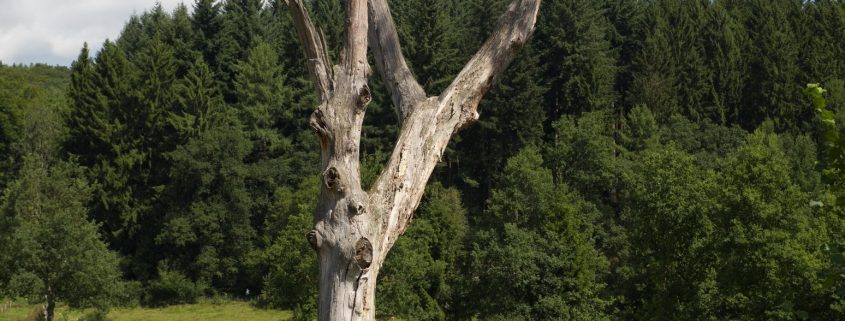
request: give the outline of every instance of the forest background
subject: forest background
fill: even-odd
[[[829,131],[822,125],[845,119],[845,1],[751,0],[544,0],[534,36],[480,106],[480,121],[459,134],[446,151],[409,230],[396,244],[379,276],[377,315],[418,320],[845,320],[845,279],[842,275],[845,221],[836,175]],[[317,262],[304,236],[311,228],[319,184],[319,146],[306,121],[316,102],[299,43],[283,2],[254,0],[200,0],[167,13],[160,5],[129,19],[120,36],[91,53],[85,45],[70,68],[41,65],[0,65],[0,295],[43,301],[45,295],[75,307],[158,306],[191,302],[208,295],[248,298],[263,307],[294,310],[297,317],[310,319],[315,308]],[[442,91],[492,29],[507,0],[395,0],[390,4],[410,68],[429,93]],[[384,164],[397,136],[398,120],[376,74],[371,84],[373,95],[362,137],[362,179],[366,189]],[[306,3],[331,44],[340,44],[344,15],[341,1],[313,0]],[[821,83],[831,116],[822,119],[802,91],[807,83]]]

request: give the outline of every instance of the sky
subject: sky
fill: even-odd
[[[140,14],[153,7],[158,1],[169,12],[183,1],[190,9],[194,0],[0,0],[0,60],[3,64],[22,63],[43,63],[68,66],[78,55],[85,41],[92,53],[98,51],[106,39],[115,39],[132,14]]]

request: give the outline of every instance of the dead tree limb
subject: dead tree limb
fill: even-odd
[[[428,97],[411,72],[402,54],[396,30],[386,0],[347,0],[346,36],[339,64],[330,68],[323,37],[313,25],[301,0],[286,0],[305,53],[321,102],[312,115],[310,124],[320,139],[321,145],[323,183],[315,215],[315,228],[306,236],[319,257],[320,269],[318,317],[320,321],[375,320],[374,297],[378,272],[389,250],[409,225],[422,197],[427,182],[451,137],[461,129],[477,121],[479,102],[533,32],[541,0],[514,0],[500,19],[497,28],[449,86],[438,96]],[[367,82],[370,73],[367,57],[367,45],[373,49],[376,63],[402,122],[399,139],[385,168],[369,191],[363,191],[360,184],[359,154],[360,136],[365,112],[371,96]]]

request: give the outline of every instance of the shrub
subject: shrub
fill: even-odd
[[[108,311],[102,309],[98,309],[96,310],[86,314],[78,319],[77,321],[110,321],[111,319],[107,317]]]
[[[195,283],[182,274],[175,271],[159,270],[159,278],[149,283],[144,300],[145,305],[152,306],[161,306],[196,303],[198,298],[203,292],[205,286]]]

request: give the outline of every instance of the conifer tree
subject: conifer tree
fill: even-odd
[[[70,133],[65,147],[67,151],[78,156],[80,161],[83,165],[92,166],[97,162],[96,156],[106,154],[109,150],[108,140],[112,135],[113,128],[109,125],[111,118],[109,111],[107,98],[100,93],[97,83],[98,74],[96,73],[94,63],[89,56],[88,44],[84,44],[78,57],[71,66],[71,80],[68,93],[72,106],[67,122]]]
[[[464,61],[460,59],[459,51],[461,40],[455,30],[456,26],[446,6],[447,0],[436,0],[432,1],[416,0],[391,1],[390,6],[396,14],[397,29],[402,43],[402,49],[415,76],[426,90],[432,92],[439,92],[445,88],[460,69]]]
[[[217,53],[219,49],[218,38],[222,28],[222,23],[220,3],[215,0],[196,0],[193,6],[193,11],[191,18],[192,25],[195,33],[194,48],[203,55],[204,60],[208,63],[212,71],[220,69],[216,64]]]
[[[741,116],[744,121],[743,127],[753,128],[767,118],[774,120],[778,128],[797,128],[813,113],[803,107],[800,91],[803,86],[799,80],[799,58],[800,44],[796,30],[800,30],[795,23],[796,16],[801,10],[800,1],[788,0],[766,1],[753,0],[748,3],[748,19],[746,23],[750,37],[749,46],[744,50],[749,57],[749,79],[743,97],[743,104],[745,111]]]
[[[149,36],[144,29],[144,27],[140,16],[133,14],[129,19],[121,32],[119,37],[116,41],[116,43],[124,52],[132,54],[140,51],[149,40]]]
[[[249,50],[260,43],[261,27],[260,12],[262,5],[262,0],[227,0],[223,3],[221,29],[216,41],[218,51],[214,60],[215,72],[218,80],[221,84],[221,89],[227,102],[232,103],[236,102],[233,83],[236,72],[234,66],[247,58]]]
[[[187,8],[184,4],[180,3],[174,10],[172,14],[172,18],[171,35],[166,36],[163,40],[174,50],[174,58],[177,66],[176,73],[177,78],[181,78],[185,76],[197,57],[201,56],[201,52],[197,51],[194,47],[197,36],[194,35],[194,30],[190,15]]]
[[[526,146],[541,146],[545,135],[543,125],[546,121],[546,113],[543,102],[543,96],[547,88],[542,85],[541,64],[534,45],[529,43],[524,49],[512,66],[507,70],[502,78],[481,103],[479,108],[485,115],[478,123],[461,136],[457,154],[450,159],[461,161],[449,172],[458,172],[480,185],[477,193],[464,196],[478,201],[470,202],[479,205],[488,195],[492,182],[489,173],[500,171],[507,159]],[[485,144],[472,143],[485,140]]]
[[[707,24],[705,49],[710,70],[712,70],[712,77],[710,81],[712,85],[709,95],[709,103],[714,110],[715,114],[711,119],[720,124],[739,124],[743,90],[747,82],[747,56],[743,55],[743,51],[747,44],[748,39],[747,32],[735,15],[730,12],[725,4],[721,2],[717,2],[708,7],[708,20]]]
[[[162,248],[165,266],[181,271],[192,279],[227,292],[241,293],[247,288],[257,289],[260,285],[256,276],[251,274],[250,270],[255,262],[252,256],[257,254],[254,250],[256,235],[252,225],[252,200],[247,187],[247,177],[250,173],[244,161],[251,148],[249,140],[241,129],[235,114],[212,116],[216,119],[209,127],[167,155],[172,164],[169,176],[172,181],[167,192],[171,201],[162,228],[155,237],[156,244]]]
[[[331,45],[328,49],[331,53],[331,60],[336,61],[340,52],[340,47],[343,42],[344,24],[345,18],[344,3],[340,1],[326,0],[312,0],[311,5],[314,19],[316,24],[323,32],[326,37],[326,43]]]
[[[133,241],[123,238],[135,234],[139,208],[135,207],[129,182],[129,172],[125,165],[134,162],[126,152],[131,148],[132,141],[137,139],[128,135],[130,120],[123,114],[129,101],[131,84],[134,80],[136,72],[120,48],[110,41],[106,41],[92,65],[87,57],[87,50],[83,49],[79,59],[74,65],[71,86],[74,90],[70,95],[75,107],[72,112],[70,122],[72,130],[67,145],[69,152],[79,156],[80,163],[90,169],[90,178],[95,182],[91,210],[93,218],[102,223],[106,239],[124,254],[130,254]]]
[[[214,120],[212,116],[223,111],[225,107],[209,67],[200,56],[194,61],[185,78],[179,80],[174,89],[179,108],[170,112],[169,121],[175,132],[178,146],[182,144],[188,139],[207,129]]]
[[[242,121],[249,131],[254,131],[259,136],[265,136],[273,134],[278,135],[275,129],[291,125],[294,116],[290,100],[291,93],[287,86],[287,80],[278,61],[278,55],[272,47],[262,42],[250,50],[246,59],[234,66],[236,73],[234,81],[234,87],[236,91],[237,105],[240,112]]]
[[[706,62],[706,57],[704,49],[705,41],[703,30],[706,23],[706,6],[710,3],[706,1],[690,1],[682,4],[676,1],[662,1],[662,5],[666,8],[670,17],[671,51],[678,66],[677,86],[686,89],[678,92],[680,106],[682,106],[683,114],[693,121],[699,121],[705,119],[720,121],[721,116],[719,111],[707,104],[708,97],[713,91],[710,80],[712,72]]]
[[[625,104],[628,100],[623,98],[627,93],[632,80],[632,76],[634,60],[638,53],[641,49],[643,40],[647,34],[644,30],[646,27],[646,7],[642,1],[636,0],[605,0],[602,7],[605,16],[612,27],[609,33],[609,39],[612,47],[617,55],[617,79],[614,87],[616,92],[622,99],[621,103]],[[625,106],[629,109],[633,106]]]
[[[555,119],[565,114],[612,109],[617,99],[614,89],[616,74],[616,55],[610,46],[609,37],[612,27],[602,14],[596,1],[553,0],[544,2],[538,22],[538,46],[542,48],[541,57],[545,70],[544,80],[548,83],[547,102],[550,119]]]
[[[679,98],[676,94],[676,89],[678,85],[678,73],[672,52],[666,48],[671,48],[671,39],[668,33],[671,27],[664,11],[656,3],[648,3],[646,16],[650,19],[648,28],[644,30],[646,34],[641,46],[642,48],[634,58],[632,66],[632,76],[626,97],[630,105],[644,104],[653,111],[659,120],[666,121],[672,114],[681,113]]]

